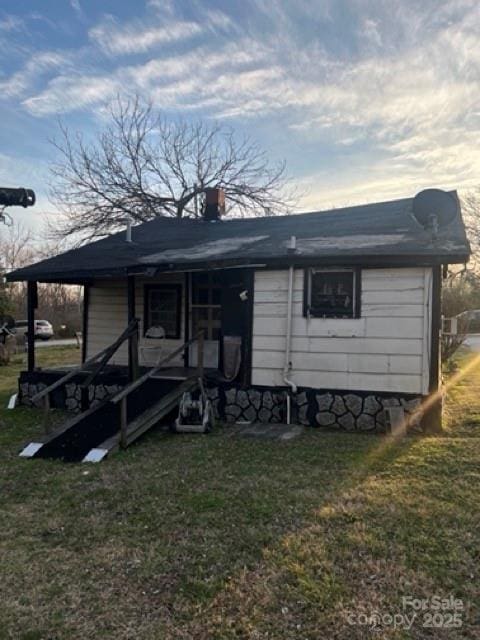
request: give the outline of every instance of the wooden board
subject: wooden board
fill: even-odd
[[[292,341],[292,350],[296,353],[319,353],[384,354],[391,355],[395,354],[422,355],[422,339],[386,338],[381,339],[375,338],[343,337],[329,337],[293,336]],[[266,351],[285,353],[285,336],[255,336],[253,344],[255,352],[262,354]]]
[[[190,391],[194,391],[199,385],[198,381],[195,377],[185,381],[162,398],[162,399],[139,416],[127,426],[126,444],[128,446],[149,429],[155,425],[178,405],[183,393]]]
[[[90,296],[88,312],[88,330],[87,357],[111,343],[115,337],[124,328],[127,315],[127,286],[126,279],[109,281],[95,280],[90,289]],[[179,284],[184,283],[184,274],[160,274],[152,278],[143,278],[137,277],[135,283],[135,306],[136,316],[140,319],[139,334],[142,339],[143,333],[144,293],[144,284],[170,283]],[[179,340],[168,339],[162,342],[162,346],[168,351],[173,350],[183,343],[185,310],[185,302],[184,295],[182,295],[181,320],[181,336]],[[128,350],[124,344],[111,360],[111,364],[124,365],[128,364]],[[184,364],[180,356],[174,364]]]
[[[294,279],[291,354],[292,371],[289,377],[299,385],[316,387],[420,393],[424,390],[425,369],[428,365],[424,356],[428,336],[429,293],[425,286],[431,269],[420,267],[387,269],[363,269],[362,277],[361,317],[357,319],[303,318],[303,269],[296,269]],[[252,383],[270,386],[284,385],[283,377],[288,289],[288,270],[270,270],[255,273],[255,301],[253,334]]]

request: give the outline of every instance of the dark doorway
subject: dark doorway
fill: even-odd
[[[253,289],[253,271],[244,269],[232,269],[191,273],[191,286],[189,316],[190,335],[194,335],[201,329],[204,333],[204,367],[217,369],[224,375],[230,373],[229,377],[232,381],[249,384],[250,375]],[[229,360],[227,350],[231,354],[233,345],[240,343],[240,363],[236,375],[232,377],[230,372],[226,371],[226,360]],[[195,344],[189,350],[189,366],[196,366],[197,349]]]
[[[229,373],[224,369],[227,362],[226,349],[232,349],[232,337],[235,344],[236,338],[240,338],[240,349],[241,357],[239,370],[234,379],[236,383],[240,381],[247,385],[249,379],[251,339],[251,308],[253,293],[253,274],[249,271],[242,269],[223,270],[221,297],[221,334],[220,357],[221,369],[224,374]]]

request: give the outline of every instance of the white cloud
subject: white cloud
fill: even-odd
[[[19,16],[8,14],[4,18],[0,20],[0,32],[6,32],[17,31],[23,29],[25,25],[24,21]]]
[[[477,35],[480,28],[480,5],[472,0],[429,1],[421,5],[412,0],[396,3],[352,1],[339,27],[350,28],[352,43],[338,31],[336,4],[326,0],[316,7],[306,0],[245,0],[250,19],[242,27],[224,11],[203,10],[202,19],[179,19],[171,2],[148,1],[148,18],[122,23],[110,15],[89,31],[91,66],[75,65],[48,52],[35,57],[23,70],[2,83],[7,95],[27,95],[30,77],[55,70],[57,77],[44,79],[42,89],[29,92],[22,105],[37,116],[82,109],[100,110],[117,92],[139,92],[144,98],[152,97],[158,106],[179,111],[201,110],[212,117],[247,120],[268,116],[270,124],[281,121],[298,147],[318,145],[318,158],[327,152],[336,158],[326,174],[315,172],[305,179],[320,201],[332,190],[340,201],[376,192],[372,199],[401,195],[433,181],[451,187],[453,183],[472,184],[480,172],[480,160],[475,147],[480,131],[478,88],[480,81],[480,49]],[[136,54],[136,58],[107,72],[98,60],[98,47],[111,58]],[[312,25],[312,33],[304,24],[302,33],[297,27],[297,17]],[[316,33],[320,23],[328,25],[328,31]]]
[[[106,53],[111,56],[132,54],[145,52],[154,47],[160,45],[189,39],[203,31],[201,27],[197,22],[181,21],[171,21],[162,25],[150,26],[139,20],[131,22],[125,25],[120,24],[113,16],[109,16],[100,24],[92,28],[89,32],[90,39],[94,42]]]
[[[368,18],[364,20],[361,32],[362,37],[364,38],[369,48],[373,48],[378,50],[383,44],[382,38],[378,27],[378,23],[374,20]]]
[[[82,109],[93,106],[105,101],[110,101],[121,91],[122,87],[116,79],[105,76],[87,77],[70,75],[57,77],[49,83],[45,91],[23,101],[23,105],[31,112],[39,116],[55,113],[65,113],[74,109]]]
[[[258,46],[251,40],[245,39],[237,43],[233,43],[216,52],[212,52],[205,48],[197,49],[189,53],[151,60],[146,63],[121,67],[111,74],[84,75],[80,72],[60,75],[49,82],[43,91],[25,100],[23,104],[32,114],[40,116],[103,105],[118,93],[136,91],[146,98],[153,98],[159,107],[199,108],[201,105],[225,109],[225,97],[229,96],[228,100],[243,99],[247,92],[253,95],[264,85],[267,91],[273,77],[280,73],[279,69],[263,65],[268,61],[268,50]]]
[[[83,21],[85,19],[85,15],[81,5],[80,0],[70,0],[70,5],[72,9],[78,18]]]
[[[146,4],[147,8],[161,14],[172,16],[175,14],[175,7],[174,0],[147,0]]]
[[[204,14],[204,22],[210,30],[220,30],[229,31],[233,30],[237,31],[237,28],[231,18],[223,12],[219,10],[207,10],[203,12]]]
[[[12,75],[6,81],[0,82],[0,91],[3,96],[12,98],[21,96],[35,84],[41,74],[60,68],[65,69],[71,61],[71,57],[66,52],[50,51],[46,51],[34,55],[28,59],[23,68]]]

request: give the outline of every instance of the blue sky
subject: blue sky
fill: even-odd
[[[105,124],[105,105],[119,93],[136,91],[170,114],[190,118],[217,119],[258,140],[274,160],[285,158],[291,175],[304,194],[297,208],[308,210],[410,195],[427,186],[466,189],[479,185],[480,83],[480,2],[468,0],[370,0],[3,0],[0,6],[0,184],[34,187],[39,196],[39,206],[30,212],[11,211],[16,218],[38,228],[45,212],[55,215],[55,207],[46,197],[48,166],[55,154],[48,140],[56,135],[59,116],[69,128],[91,135]]]

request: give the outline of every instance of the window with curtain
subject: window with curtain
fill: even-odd
[[[146,333],[150,327],[157,326],[163,327],[167,338],[176,339],[180,339],[181,321],[181,295],[182,289],[181,285],[147,285],[145,288],[145,307],[144,332]]]

